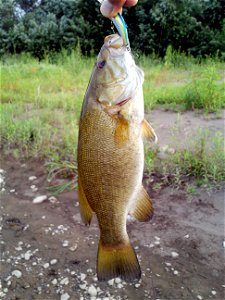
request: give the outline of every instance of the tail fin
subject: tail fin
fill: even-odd
[[[97,271],[98,279],[103,281],[104,280],[108,280],[117,277],[119,277],[127,281],[132,281],[141,279],[141,271],[139,263],[134,250],[129,241],[125,244],[121,244],[117,246],[113,247],[114,246],[103,245],[102,241],[100,238],[98,250],[97,267]]]

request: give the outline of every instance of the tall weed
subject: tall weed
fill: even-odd
[[[164,163],[163,161],[164,171],[176,177],[178,173],[180,175],[178,177],[184,176],[197,179],[202,183],[212,183],[221,182],[225,180],[225,171],[224,167],[225,163],[225,156],[224,139],[221,133],[218,132],[213,138],[207,130],[203,130],[198,132],[196,139],[193,138],[192,141],[186,149],[182,150],[177,150],[174,154],[170,154]]]
[[[225,92],[223,84],[220,81],[221,79],[214,64],[202,68],[200,72],[192,76],[192,80],[186,87],[186,92],[184,98],[186,109],[203,109],[206,113],[212,112],[216,112],[220,110],[224,107],[225,103]]]

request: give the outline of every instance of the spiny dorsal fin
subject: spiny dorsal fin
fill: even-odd
[[[141,124],[141,131],[143,138],[145,138],[153,142],[157,143],[157,141],[158,139],[156,134],[154,130],[151,126],[147,121],[148,120],[144,119],[143,120]]]
[[[137,196],[135,203],[130,212],[130,214],[138,220],[138,221],[143,222],[149,221],[153,215],[153,209],[152,202],[148,194],[144,188],[143,186],[142,186]]]
[[[88,226],[90,225],[93,213],[93,211],[90,206],[87,199],[83,189],[81,181],[79,175],[78,178],[78,195],[80,207],[80,210],[81,216],[86,226]]]

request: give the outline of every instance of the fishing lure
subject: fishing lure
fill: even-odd
[[[114,17],[113,16],[112,21],[118,32],[123,39],[126,46],[129,47],[129,46],[128,30],[127,29],[128,27],[124,19],[120,13],[119,13]]]
[[[119,13],[114,17],[112,17],[112,20],[111,20],[116,28],[120,36],[123,38],[124,42],[128,49],[130,48],[130,45],[128,35],[128,31],[127,29],[128,27],[124,19],[120,13]],[[102,4],[103,0],[96,0],[101,4]]]

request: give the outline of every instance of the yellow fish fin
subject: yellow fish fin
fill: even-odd
[[[158,139],[156,134],[154,130],[151,126],[147,121],[148,120],[144,119],[143,120],[141,124],[141,131],[143,138],[145,138],[156,143]]]
[[[116,117],[117,122],[117,126],[115,132],[114,139],[115,137],[115,143],[119,146],[121,146],[128,141],[129,137],[129,125],[127,120],[121,115],[117,116],[119,117]]]
[[[80,207],[80,210],[81,216],[86,226],[88,226],[90,225],[93,213],[93,211],[90,206],[85,195],[81,182],[79,175],[78,177],[78,195]]]
[[[135,280],[139,280],[141,276],[141,269],[134,250],[129,241],[123,244],[115,245],[116,246],[108,245],[103,245],[101,238],[100,239],[98,248],[97,267],[97,275],[99,280],[108,280],[117,277],[119,277],[127,281],[133,282]]]
[[[148,194],[144,188],[143,186],[142,186],[138,194],[133,208],[131,209],[130,214],[138,220],[138,221],[143,222],[149,221],[153,215],[153,209],[152,202]]]

